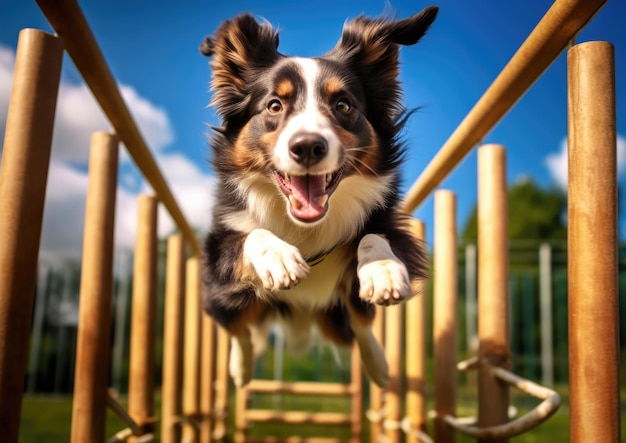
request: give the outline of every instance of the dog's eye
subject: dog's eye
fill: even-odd
[[[345,114],[351,111],[351,107],[350,103],[347,99],[343,98],[339,99],[336,105],[336,109],[340,112]]]
[[[277,99],[273,99],[269,103],[268,102],[267,109],[270,114],[275,114],[279,113],[283,110],[283,106],[281,102]]]

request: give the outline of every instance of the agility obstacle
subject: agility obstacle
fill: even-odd
[[[75,387],[71,430],[73,442],[105,442],[104,427],[107,404],[129,425],[107,441],[152,441],[159,426],[162,442],[224,440],[229,433],[228,335],[199,310],[198,243],[132,119],[76,0],[37,0],[58,36],[30,29],[20,33],[0,174],[0,423],[4,442],[17,443],[36,277],[38,253],[54,117],[63,51],[68,53],[113,126],[116,134],[96,133],[92,137],[85,223]],[[377,339],[384,343],[390,368],[391,386],[384,392],[372,385],[369,410],[363,414],[362,371],[353,352],[351,382],[345,385],[253,380],[248,388],[236,392],[235,440],[248,442],[247,427],[250,422],[265,421],[350,425],[352,442],[360,441],[364,416],[369,420],[372,443],[384,436],[388,442],[453,442],[458,431],[484,442],[503,442],[548,418],[559,406],[558,393],[509,373],[511,358],[508,342],[506,203],[505,151],[501,145],[488,145],[479,148],[479,237],[478,252],[479,348],[475,358],[456,364],[456,196],[448,190],[434,191],[435,209],[433,265],[435,377],[435,410],[428,415],[425,406],[425,297],[416,297],[401,306],[380,309],[374,329]],[[570,442],[619,442],[619,357],[618,330],[615,95],[613,49],[608,42],[590,42],[573,46],[568,52],[569,176],[568,207],[568,266],[570,389]],[[414,184],[404,200],[404,211],[413,212],[497,123],[606,2],[597,0],[557,0]],[[107,389],[108,355],[111,309],[114,214],[119,142],[123,142],[157,196],[140,196],[134,272],[130,378],[127,411]],[[161,417],[157,422],[153,387],[156,301],[156,207],[161,202],[169,212],[181,231],[168,239]],[[282,413],[249,409],[247,401],[250,392],[349,396],[351,414]],[[478,417],[456,417],[456,380],[459,369],[478,371]],[[543,400],[534,410],[517,419],[508,415],[510,385]],[[414,230],[423,239],[425,226],[416,220]],[[286,441],[333,441],[337,439],[293,438]],[[424,282],[415,283],[415,292],[425,293]],[[432,422],[433,433],[427,433],[427,423]]]

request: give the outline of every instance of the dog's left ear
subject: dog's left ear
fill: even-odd
[[[201,54],[214,58],[210,63],[213,70],[212,89],[214,91],[212,105],[217,106],[219,112],[223,117],[226,123],[233,123],[248,106],[251,98],[250,89],[253,82],[259,75],[259,71],[267,68],[276,62],[280,55],[277,51],[278,43],[278,34],[269,23],[259,23],[249,14],[245,13],[224,22],[213,37],[206,37],[199,47]]]
[[[397,80],[399,64],[399,45],[412,45],[417,43],[426,33],[435,19],[439,8],[435,6],[429,6],[414,16],[401,20],[390,20],[382,18],[372,19],[361,16],[347,23],[344,27],[341,39],[327,57],[334,59],[351,66],[358,75],[364,86],[369,109],[389,109],[401,112],[399,102],[400,88]]]

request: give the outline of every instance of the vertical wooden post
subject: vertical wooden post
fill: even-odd
[[[72,443],[105,441],[106,404],[110,355],[110,333],[112,304],[114,224],[118,166],[118,139],[113,135],[102,132],[92,134],[89,167],[89,173],[84,230],[83,251],[80,290],[79,316],[72,413],[71,438]]]
[[[619,320],[617,274],[617,217],[615,87],[613,46],[606,42],[589,42],[574,46],[568,53],[569,127],[568,136],[569,159],[568,228],[568,276],[570,381],[570,442],[600,441],[613,442],[619,441]]]
[[[138,200],[138,221],[134,265],[132,312],[131,317],[130,362],[128,412],[138,425],[146,432],[152,432],[154,421],[155,336],[156,314],[156,288],[157,242],[157,199],[147,195],[141,195]]]
[[[197,442],[199,437],[196,421],[199,417],[200,405],[200,363],[201,341],[201,322],[199,284],[199,260],[196,256],[187,260],[187,279],[185,303],[184,377],[183,386],[183,412],[191,420],[183,429],[183,441],[188,442]]]
[[[401,441],[402,431],[399,425],[402,418],[402,406],[404,394],[402,383],[402,376],[401,359],[403,341],[402,337],[403,321],[403,305],[395,305],[384,308],[385,316],[385,352],[389,368],[389,386],[386,393],[385,400],[385,406],[386,414],[384,426],[385,428],[385,434],[389,443],[398,443]]]
[[[228,367],[229,361],[230,337],[227,331],[218,326],[217,341],[216,378],[216,383],[215,406],[214,410],[216,415],[215,419],[214,440],[223,441],[226,436],[226,422],[228,414],[229,381]]]
[[[351,443],[357,443],[361,442],[361,436],[363,428],[362,422],[363,412],[363,372],[358,345],[355,343],[352,348],[351,353],[351,380],[350,384],[351,394]]]
[[[17,443],[31,322],[34,299],[42,220],[53,127],[63,50],[61,43],[56,37],[38,30],[26,29],[20,33],[17,50],[12,90],[7,117],[0,174],[0,316],[0,422],[2,426],[2,438],[9,443]]]
[[[200,437],[201,443],[211,443],[211,434],[213,427],[213,419],[215,390],[214,386],[215,378],[216,343],[215,344],[216,327],[213,320],[209,315],[202,314],[202,343],[201,380],[201,394],[200,405],[202,416],[202,421]]]
[[[245,415],[248,404],[249,394],[247,387],[241,387],[243,388],[236,387],[235,398],[235,422],[234,443],[245,443],[247,435],[248,422]]]
[[[478,149],[478,317],[479,359],[494,366],[510,368],[510,353],[508,343],[508,268],[506,154],[505,149],[499,145],[484,145]],[[508,405],[509,401],[508,386],[494,377],[488,367],[480,365],[478,375],[479,404],[478,409],[478,425],[483,427],[501,424],[508,421]],[[504,443],[509,439],[487,439],[479,441]]]
[[[180,420],[182,413],[182,406],[183,344],[183,319],[185,280],[185,244],[181,234],[169,236],[167,249],[164,317],[163,350],[162,405],[161,410],[162,421],[161,426],[161,443],[178,443],[181,438],[181,429]]]
[[[370,443],[379,443],[383,432],[382,421],[384,418],[382,415],[384,408],[384,390],[379,387],[374,383],[370,382],[370,405],[368,417],[370,420],[369,424],[370,428]],[[376,315],[372,327],[372,331],[375,338],[384,348],[384,311],[382,307],[377,305],[376,308]]]
[[[456,439],[454,429],[447,425],[443,419],[445,415],[455,415],[457,374],[456,370],[457,350],[457,266],[456,195],[448,190],[437,190],[435,195],[434,248],[434,276],[433,280],[434,290],[434,309],[433,326],[435,378],[435,409],[437,414],[434,430],[434,440],[440,443],[452,443]]]
[[[416,432],[426,432],[425,375],[425,362],[426,358],[425,339],[425,321],[426,281],[414,281],[413,286],[415,297],[406,303],[406,315],[405,322],[406,326],[405,341],[406,370],[407,384],[406,402],[407,414],[412,432],[407,435],[406,443],[419,443]],[[425,241],[425,227],[424,222],[412,219],[412,230],[416,238],[420,241]]]

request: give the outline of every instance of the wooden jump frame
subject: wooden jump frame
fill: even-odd
[[[161,425],[161,441],[210,441],[226,436],[229,382],[227,374],[228,336],[198,309],[198,243],[134,123],[95,40],[75,0],[37,0],[59,37],[35,30],[24,30],[20,35],[0,175],[0,421],[4,442],[17,443],[50,147],[63,49],[68,52],[115,129],[115,134],[96,133],[92,138],[87,202],[72,435],[72,441],[103,441],[106,404],[127,420],[129,427],[108,441],[151,441],[156,427],[153,397],[155,291],[156,197],[140,196],[133,294],[130,385],[127,413],[106,390],[108,365],[107,344],[111,314],[113,224],[119,140],[127,146],[129,152],[182,232],[168,239]],[[604,41],[575,45],[568,52],[569,128],[568,268],[571,442],[619,442],[619,368],[617,271],[615,90],[612,46]],[[456,364],[455,287],[456,275],[455,198],[450,191],[435,192],[436,210],[434,264],[436,377],[435,384],[434,441],[453,442],[457,430],[485,442],[502,442],[550,416],[558,406],[558,394],[508,372],[506,276],[507,272],[505,152],[501,146],[491,145],[479,148],[479,351],[473,360]],[[404,201],[404,210],[412,213],[474,146],[478,144],[605,3],[601,0],[557,0],[500,74],[413,185]],[[373,387],[368,414],[373,443],[383,432],[389,441],[432,442],[426,431],[424,349],[424,297],[416,297],[400,307],[386,308],[374,327],[378,340],[385,340],[390,368],[391,387],[384,393]],[[456,370],[478,369],[479,415],[474,421],[455,417]],[[321,417],[352,426],[352,441],[358,441],[361,425],[362,394],[358,364],[353,364],[352,385],[327,387],[325,394],[352,396],[352,416]],[[511,421],[507,415],[509,384],[545,400],[527,416]],[[238,402],[247,417],[239,417],[238,438],[244,441],[246,420],[307,420],[301,415],[248,411],[245,406],[246,391],[238,392]],[[253,381],[248,391],[306,393],[321,386]],[[401,368],[404,324],[406,369]],[[415,231],[423,239],[425,227],[416,220]]]

